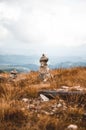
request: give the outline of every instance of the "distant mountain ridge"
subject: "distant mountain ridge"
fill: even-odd
[[[34,60],[38,58],[35,56],[31,56],[17,55],[0,55],[0,64],[9,64],[18,65],[32,63],[36,61]]]
[[[36,71],[38,70],[40,65],[39,61],[39,57],[35,56],[31,56],[15,55],[0,55],[0,70],[3,71],[8,71],[8,72],[14,69],[15,69],[19,72],[27,72],[32,71],[30,70]],[[51,58],[50,56],[49,60],[50,59],[48,64],[50,69],[62,68],[77,67],[79,66],[86,67],[86,58],[84,57],[85,58],[79,57],[63,57],[59,58],[59,57],[54,58],[56,57]]]

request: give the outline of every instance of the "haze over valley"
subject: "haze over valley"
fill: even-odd
[[[40,63],[39,62],[40,57],[38,56],[32,56],[16,55],[0,55],[0,70],[5,71],[10,71],[14,69],[14,68],[18,70],[20,72],[28,72],[32,70],[35,71],[37,71],[39,68]],[[86,66],[86,58],[80,57],[76,57],[70,56],[72,57],[49,57],[49,61],[48,66],[49,64],[50,69],[61,68],[77,67],[80,66]]]

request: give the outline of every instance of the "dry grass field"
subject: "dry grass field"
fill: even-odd
[[[67,97],[65,100],[59,97],[57,97],[54,99],[47,102],[45,102],[41,101],[40,97],[38,94],[39,90],[55,90],[61,87],[62,86],[67,86],[71,87],[75,86],[79,86],[83,88],[86,88],[86,67],[76,67],[78,68],[63,69],[59,69],[51,70],[51,74],[53,75],[53,78],[49,79],[46,83],[44,83],[40,80],[38,72],[31,72],[27,74],[18,74],[18,77],[14,80],[9,79],[9,75],[8,73],[0,74],[3,78],[0,78],[0,130],[66,130],[67,126],[71,124],[74,124],[78,126],[78,130],[86,130],[86,94],[81,99],[78,95],[73,97],[74,96]]]

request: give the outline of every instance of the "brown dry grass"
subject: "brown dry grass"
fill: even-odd
[[[65,130],[66,127],[71,123],[77,124],[79,126],[79,130],[86,130],[86,126],[85,121],[82,121],[82,116],[85,111],[86,113],[86,95],[84,98],[80,99],[81,98],[77,96],[75,97],[70,96],[70,98],[67,98],[65,101],[68,107],[67,111],[58,111],[59,115],[59,117],[55,116],[57,115],[52,116],[39,113],[35,113],[29,110],[25,109],[25,103],[22,102],[22,98],[34,99],[38,97],[38,91],[41,89],[56,89],[61,87],[62,86],[69,86],[69,87],[73,86],[77,86],[86,87],[86,68],[84,67],[76,67],[78,68],[65,69],[61,69],[51,70],[51,72],[53,76],[53,78],[49,80],[46,84],[43,84],[38,75],[38,72],[31,72],[27,74],[20,74],[16,80],[12,81],[10,81],[8,80],[9,74],[1,74],[7,79],[5,80],[0,82],[0,130]],[[59,99],[58,98],[54,101],[53,101],[45,103],[42,104],[41,109],[46,110],[48,110],[53,103],[54,105],[54,102],[58,102]],[[80,105],[80,106],[78,105],[79,103]],[[81,105],[80,103],[81,101]]]

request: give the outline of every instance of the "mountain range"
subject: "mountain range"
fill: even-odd
[[[38,70],[40,65],[39,61],[40,57],[36,56],[32,56],[16,55],[0,55],[0,71],[10,71],[14,69],[15,69],[19,72],[28,72],[32,70],[32,71],[36,71]],[[86,57],[49,57],[49,62],[48,64],[50,69],[62,68],[66,68],[73,67],[82,66],[86,67]]]

